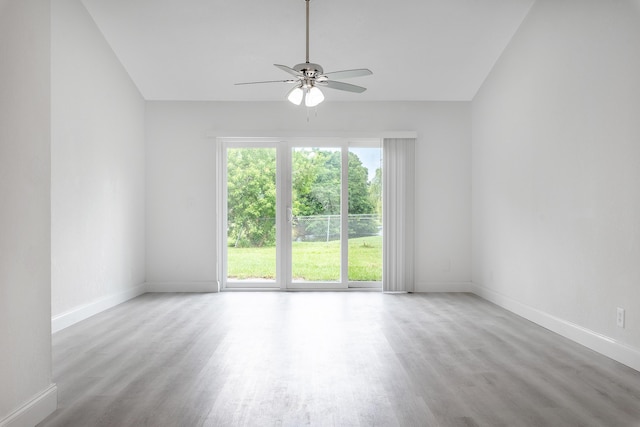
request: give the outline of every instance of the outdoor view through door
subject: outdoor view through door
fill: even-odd
[[[276,148],[228,148],[227,154],[227,277],[231,279],[269,281],[275,284],[276,272]]]
[[[227,142],[224,149],[226,177],[226,236],[226,281],[223,286],[230,288],[341,289],[349,287],[380,287],[382,275],[382,152],[379,141],[341,141],[317,144],[288,143],[235,143]]]

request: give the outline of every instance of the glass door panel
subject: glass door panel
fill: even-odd
[[[291,279],[295,282],[339,282],[341,278],[341,261],[342,253],[341,242],[342,218],[341,214],[342,184],[342,148],[296,147],[291,150],[292,173],[290,222],[291,226]]]
[[[276,147],[264,148],[244,147],[242,148],[227,148],[226,153],[227,238],[226,247],[227,261],[226,270],[228,287],[241,287],[245,286],[258,287],[264,285],[275,286],[276,276]]]
[[[382,148],[378,147],[349,147],[348,172],[348,279],[350,287],[379,287],[382,280]]]

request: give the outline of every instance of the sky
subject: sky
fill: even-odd
[[[375,175],[376,169],[381,167],[382,157],[382,151],[380,147],[373,148],[351,147],[348,149],[359,157],[363,164],[368,170],[368,180],[371,181]]]

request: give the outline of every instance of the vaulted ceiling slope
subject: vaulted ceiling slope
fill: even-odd
[[[274,62],[291,66],[305,61],[305,0],[82,0],[85,6],[146,100],[204,100],[237,101],[282,100],[289,86],[282,84],[234,86],[235,82],[285,79],[289,76],[274,67]],[[348,81],[365,86],[369,89],[361,94],[325,90],[328,100],[382,101],[387,100],[471,100],[527,14],[534,0],[310,0],[310,62],[320,63],[326,72],[355,68],[370,68],[374,75]]]

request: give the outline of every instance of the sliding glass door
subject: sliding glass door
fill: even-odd
[[[271,288],[278,287],[278,272],[277,251],[278,235],[277,212],[280,205],[277,188],[278,180],[277,146],[264,144],[241,144],[237,143],[225,148],[224,176],[225,180],[224,193],[225,204],[226,232],[224,274],[227,287],[248,288]]]
[[[348,278],[350,287],[380,287],[382,280],[382,232],[382,149],[378,142],[366,141],[352,142],[349,147],[348,184]],[[379,145],[373,146],[374,142]]]
[[[331,289],[346,289],[350,287],[380,287],[382,275],[382,256],[381,149],[379,140],[349,140],[331,140],[257,141],[236,141],[224,143],[223,151],[223,199],[226,239],[222,252],[223,288]]]
[[[312,143],[301,141],[290,146],[291,159],[290,186],[290,206],[291,212],[289,224],[290,235],[291,275],[287,288],[292,289],[346,289],[348,285],[346,280],[341,280],[346,277],[344,259],[346,252],[344,244],[346,240],[343,232],[346,213],[344,200],[346,199],[345,188],[346,178],[343,172],[345,160],[344,156],[345,150],[341,141],[316,141]]]

